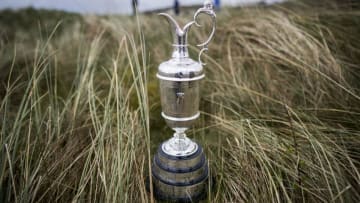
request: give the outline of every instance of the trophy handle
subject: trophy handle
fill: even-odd
[[[208,15],[211,17],[212,23],[212,30],[210,34],[208,39],[204,42],[200,44],[196,45],[199,47],[202,47],[199,53],[198,59],[200,64],[205,65],[207,65],[201,61],[201,57],[204,52],[207,51],[208,51],[208,45],[214,36],[216,28],[216,15],[213,9],[213,5],[212,5],[211,1],[207,1],[204,3],[204,7],[198,9],[194,16],[194,21],[196,26],[198,27],[202,27],[203,26],[196,22],[198,16],[203,13]]]

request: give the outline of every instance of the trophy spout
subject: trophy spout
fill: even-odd
[[[172,31],[174,41],[173,44],[174,50],[172,54],[172,58],[180,59],[189,57],[188,50],[187,45],[188,47],[187,38],[188,32],[194,23],[197,27],[202,27],[197,21],[197,17],[201,14],[205,14],[211,17],[212,23],[212,30],[208,38],[205,42],[196,45],[201,48],[198,58],[199,63],[205,65],[201,60],[201,56],[204,52],[208,50],[208,45],[211,41],[215,34],[216,26],[216,15],[213,9],[213,5],[212,5],[211,1],[205,1],[204,6],[196,11],[192,21],[186,24],[182,29],[177,22],[173,17],[166,13],[161,13],[157,15],[164,16],[172,27],[171,33]]]
[[[177,59],[183,58],[187,58],[189,57],[188,50],[187,46],[188,46],[187,40],[188,32],[193,24],[196,22],[192,21],[188,23],[182,28],[181,28],[176,20],[170,15],[166,13],[161,13],[157,15],[159,15],[165,17],[171,26],[171,30],[173,37],[173,44],[174,50],[172,56],[174,58],[179,58]]]

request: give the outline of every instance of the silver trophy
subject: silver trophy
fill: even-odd
[[[206,193],[209,180],[208,165],[203,151],[201,147],[186,136],[185,131],[192,126],[197,118],[200,116],[199,107],[200,94],[199,96],[200,80],[205,77],[201,60],[202,53],[207,50],[207,46],[213,37],[216,29],[216,16],[211,2],[206,1],[203,7],[197,10],[192,21],[188,23],[182,28],[179,25],[171,16],[165,13],[158,14],[167,18],[173,29],[174,44],[173,45],[174,49],[171,59],[160,64],[158,71],[157,76],[160,81],[160,87],[162,111],[162,116],[166,121],[167,125],[172,128],[175,132],[173,137],[161,144],[154,158],[152,169],[154,191],[157,198],[165,200],[184,201],[193,201],[202,198]],[[212,30],[210,36],[204,43],[197,45],[201,48],[198,61],[189,58],[187,36],[190,29],[193,25],[200,27],[200,24],[197,23],[197,19],[200,14],[206,14],[210,16],[212,20]]]

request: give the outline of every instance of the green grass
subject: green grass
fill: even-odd
[[[158,82],[155,76],[159,63],[169,58],[171,50],[171,39],[167,23],[155,15],[141,15],[137,18],[120,16],[82,16],[53,11],[37,11],[30,9],[16,12],[6,10],[0,13],[0,145],[0,202],[149,202],[154,201],[145,188],[145,179],[148,175],[153,154],[160,143],[172,135],[161,116]],[[202,83],[201,117],[194,128],[190,129],[187,135],[204,145],[212,174],[218,182],[208,198],[208,202],[358,202],[360,198],[359,148],[360,144],[360,12],[359,7],[324,2],[310,6],[306,3],[287,3],[279,6],[236,9],[224,9],[218,15],[218,30],[206,56],[206,78]],[[191,44],[205,40],[207,31],[194,28],[189,38]],[[190,46],[191,56],[197,56],[197,48]],[[178,17],[181,22],[189,21],[188,15]]]

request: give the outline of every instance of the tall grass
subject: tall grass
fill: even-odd
[[[283,6],[267,8],[225,9],[219,13],[217,36],[210,46],[210,54],[205,56],[207,77],[203,83],[201,107],[202,117],[195,128],[189,131],[189,136],[203,144],[211,167],[211,173],[216,179],[216,186],[210,189],[209,202],[358,202],[360,198],[359,148],[360,144],[359,58],[360,54],[359,31],[359,11],[354,8],[321,5],[314,9],[304,4],[288,3]],[[44,13],[28,10],[22,12],[18,22],[11,24],[0,20],[0,25],[6,29],[0,33],[0,69],[1,73],[0,104],[0,202],[146,202],[153,201],[151,194],[145,190],[145,180],[150,172],[152,154],[160,143],[172,134],[160,116],[158,85],[155,75],[158,64],[169,57],[171,40],[164,22],[154,15],[131,17],[71,16],[72,21],[63,13]],[[190,37],[191,45],[206,38],[206,30],[193,29]],[[21,14],[5,12],[5,16],[15,18]],[[37,15],[37,19],[33,21],[26,15]],[[197,54],[195,47],[191,47],[191,54]],[[180,16],[180,22],[186,22],[186,17]],[[60,22],[56,18],[67,19]]]
[[[213,110],[208,113],[208,122],[212,120],[213,126],[208,131],[218,136],[217,143],[209,143],[210,147],[209,158],[213,157],[214,170],[219,172],[220,188],[217,201],[272,202],[310,201],[315,202],[357,202],[359,198],[359,157],[355,146],[359,146],[359,108],[360,100],[357,87],[358,74],[352,63],[352,59],[342,55],[347,62],[339,60],[338,56],[343,50],[336,49],[332,44],[347,36],[346,31],[337,29],[333,31],[322,25],[317,16],[308,15],[303,18],[292,13],[285,14],[277,11],[261,10],[256,11],[252,10],[244,11],[236,18],[223,22],[221,32],[225,33],[215,51],[222,54],[213,59],[209,58],[211,64],[207,70],[208,76],[205,101]],[[354,15],[343,11],[342,16],[348,18]],[[341,38],[334,39],[332,32],[336,32]],[[355,45],[360,41],[354,40]],[[349,74],[354,71],[356,75]],[[327,14],[331,18],[333,14]]]
[[[1,197],[2,201],[33,202],[38,201],[42,202],[57,201],[65,202],[72,201],[117,202],[147,201],[148,197],[145,191],[144,172],[148,162],[148,151],[150,143],[146,90],[146,63],[139,54],[133,37],[123,32],[115,42],[106,41],[103,31],[97,32],[91,39],[86,39],[86,33],[80,30],[79,25],[69,28],[63,35],[56,39],[51,34],[46,41],[39,40],[32,51],[33,59],[19,74],[14,74],[15,64],[12,64],[6,85],[5,94],[1,101],[1,152]],[[109,56],[102,54],[106,43],[115,43],[116,52]],[[138,94],[139,107],[131,108],[129,103],[134,91]],[[65,57],[68,46],[74,47],[78,50],[70,50],[75,56]],[[106,57],[106,65],[101,63],[101,57]],[[21,59],[14,55],[14,62]],[[70,62],[71,67],[67,67]]]

